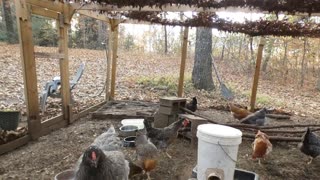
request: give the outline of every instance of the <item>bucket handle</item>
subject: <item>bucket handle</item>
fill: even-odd
[[[237,161],[232,158],[225,150],[219,142],[218,140],[218,144],[220,147],[224,152],[232,161],[236,163]]]

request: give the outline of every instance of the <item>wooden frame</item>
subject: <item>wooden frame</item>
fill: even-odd
[[[258,85],[260,73],[261,64],[263,52],[263,48],[265,43],[265,38],[263,37],[260,38],[260,42],[259,44],[257,57],[255,71],[253,83],[251,96],[250,105],[250,109],[253,113],[255,106],[256,98]]]
[[[185,67],[187,55],[188,36],[189,28],[187,27],[185,27],[183,37],[182,47],[181,52],[181,56],[180,73],[179,77],[178,92],[178,97],[182,97],[183,91],[184,81],[184,77]]]

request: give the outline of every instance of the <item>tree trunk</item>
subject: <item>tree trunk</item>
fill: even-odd
[[[214,89],[214,85],[212,75],[212,62],[211,58],[212,48],[212,31],[210,28],[206,28],[198,27],[196,30],[196,35],[195,54],[194,65],[192,75],[192,81],[196,89],[212,90]]]
[[[272,55],[273,49],[273,45],[275,40],[274,38],[270,38],[268,43],[266,47],[266,53],[265,58],[263,62],[262,69],[263,72],[266,72],[268,64],[268,63],[270,60]]]
[[[303,87],[304,83],[305,76],[306,70],[306,51],[307,39],[305,36],[304,41],[303,54],[301,66],[301,74],[300,87]]]
[[[15,33],[13,25],[13,18],[11,14],[10,0],[3,0],[3,2],[2,11],[4,15],[3,17],[5,22],[6,28],[7,42],[10,44],[14,44],[18,42],[17,35],[15,35]]]
[[[226,43],[226,39],[223,41],[223,45],[220,58],[220,61],[223,61],[224,57],[225,49]]]

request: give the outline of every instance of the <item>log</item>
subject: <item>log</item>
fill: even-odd
[[[268,129],[264,129],[266,130],[261,130],[265,133],[286,133],[297,134],[306,132],[306,130],[305,129],[301,130],[278,130]],[[257,130],[249,128],[241,128],[241,130],[253,131],[257,131]],[[311,130],[312,132],[319,131],[320,131],[320,128],[312,128]]]
[[[188,113],[193,115],[198,116],[207,120],[212,123],[216,124],[220,124],[219,123],[213,120],[209,119],[209,118],[204,116],[197,113],[195,113],[183,107],[180,107],[180,109]]]
[[[269,136],[269,140],[272,141],[280,141],[295,142],[301,142],[302,138],[301,140],[301,137],[290,137],[274,136]],[[242,137],[253,139],[255,139],[255,135],[253,134],[251,134],[243,133]]]
[[[290,116],[286,115],[278,114],[266,114],[266,117],[276,119],[290,119]]]

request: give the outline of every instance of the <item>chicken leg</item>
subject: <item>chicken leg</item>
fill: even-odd
[[[310,160],[307,162],[308,165],[312,163],[313,159],[313,157],[309,157]]]

